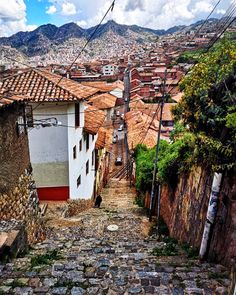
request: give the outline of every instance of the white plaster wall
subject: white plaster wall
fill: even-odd
[[[57,126],[59,127],[42,127],[30,129],[28,133],[29,140],[30,158],[33,169],[33,175],[36,182],[36,187],[41,187],[68,186],[68,156],[67,133],[67,127]],[[32,104],[34,110],[33,115],[34,120],[44,119],[54,117],[64,125],[68,125],[67,112],[67,103],[44,103],[35,108],[38,104]]]
[[[84,119],[84,104],[81,102],[80,107],[81,116],[80,119],[81,126],[77,128],[68,128],[68,140],[69,162],[69,173],[70,195],[70,199],[88,199],[92,197],[94,183],[95,177],[95,164],[92,168],[92,153],[95,148],[95,143],[97,136],[97,134],[92,142],[92,135],[89,135],[89,140],[90,144],[88,150],[86,150],[86,142],[83,135]],[[68,109],[68,126],[75,126],[74,105],[71,105]],[[76,159],[73,159],[73,147],[76,145],[77,154]],[[89,172],[90,173],[86,174],[86,163],[89,158]],[[77,178],[81,175],[81,184],[77,188]],[[82,151],[79,150],[79,144],[81,138],[82,140]]]

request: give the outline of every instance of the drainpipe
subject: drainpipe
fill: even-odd
[[[212,227],[214,223],[217,212],[217,208],[219,195],[220,188],[222,177],[222,173],[214,173],[213,183],[212,184],[210,197],[208,207],[205,225],[202,238],[199,256],[200,260],[204,260],[206,258],[208,249],[209,249],[211,232],[212,231]]]

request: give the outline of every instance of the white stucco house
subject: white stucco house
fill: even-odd
[[[88,199],[92,197],[95,184],[95,145],[97,134],[97,129],[90,130],[88,117],[86,129],[85,116],[86,111],[85,100],[97,93],[97,89],[81,85],[64,77],[60,82],[60,76],[45,71],[30,69],[16,75],[9,77],[3,81],[3,88],[23,96],[28,106],[32,106],[33,123],[32,127],[28,126],[28,133],[30,157],[34,177],[40,200],[57,200],[80,199],[78,198]],[[105,116],[96,125],[96,127],[103,123]]]
[[[102,68],[102,74],[105,76],[112,76],[117,74],[118,70],[118,69],[117,65],[111,64],[106,64],[108,65],[104,65]]]

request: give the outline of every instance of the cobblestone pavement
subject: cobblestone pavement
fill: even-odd
[[[72,218],[73,226],[48,228],[47,240],[34,246],[23,258],[17,258],[11,263],[0,265],[0,294],[70,294],[74,295],[87,294],[157,294],[164,295],[171,294],[175,295],[182,294],[196,295],[201,294],[227,294],[226,288],[230,283],[227,270],[223,266],[206,263],[200,264],[197,260],[189,259],[180,248],[177,256],[164,256],[158,257],[153,255],[153,249],[161,249],[165,246],[165,242],[158,242],[155,235],[149,236],[145,235],[145,230],[148,220],[134,203],[135,191],[127,186],[126,181],[112,180],[109,187],[102,191],[103,201],[101,209],[91,209]],[[118,230],[110,231],[106,228],[110,225],[118,225]]]

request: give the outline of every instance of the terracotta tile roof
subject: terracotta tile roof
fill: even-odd
[[[99,109],[107,109],[115,107],[117,99],[117,97],[111,94],[107,93],[102,93],[104,94],[96,95],[94,96],[89,99],[89,102],[92,103],[93,106]]]
[[[152,114],[157,111],[157,117],[158,118],[160,118],[160,108],[160,104],[145,103],[141,100],[139,101],[130,103],[130,109],[133,110],[140,111],[145,114],[150,116],[154,115]],[[163,115],[162,117],[163,121],[172,121],[173,119],[171,111],[172,107],[176,105],[175,103],[165,103],[163,109]],[[157,110],[159,108],[158,112]]]
[[[17,101],[23,101],[24,97],[19,95],[8,95],[5,89],[4,88],[0,88],[0,108],[3,107],[4,107],[13,103]]]
[[[40,70],[33,69],[29,69],[15,75],[8,77],[4,79],[1,87],[6,89],[8,92],[8,94],[14,93],[15,94],[24,96],[24,100],[35,101],[74,101],[81,100],[85,99],[98,92],[97,88],[87,87],[79,84],[71,80],[64,78],[60,81],[59,85],[55,86],[58,82],[61,76],[55,74]]]
[[[124,89],[124,86],[123,82],[118,80],[119,81],[117,81],[113,83],[108,83],[101,81],[93,81],[85,82],[81,82],[82,85],[87,86],[88,86],[99,89],[101,91],[106,92],[111,91],[116,88]]]
[[[98,137],[95,144],[95,148],[98,149],[103,149],[105,147],[106,141],[106,132],[105,132],[101,130],[99,130],[98,133]]]
[[[140,111],[131,111],[127,113],[126,112],[125,119],[127,124],[127,128],[128,132],[127,131],[129,149],[134,149],[137,144],[142,143],[148,146],[148,147],[152,147],[156,145],[157,132],[159,127],[159,122],[156,117],[153,121],[152,115],[150,116],[145,114]],[[166,138],[161,135],[162,140],[163,139],[167,139]],[[163,125],[161,130],[165,130],[165,127],[164,129]]]
[[[84,127],[85,131],[89,133],[94,135],[98,133],[99,129],[103,124],[105,120],[106,115],[105,114],[103,111],[99,110],[93,106],[87,105],[86,104],[85,115],[85,122]]]

